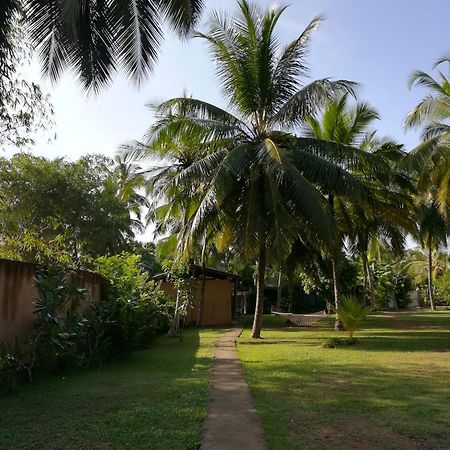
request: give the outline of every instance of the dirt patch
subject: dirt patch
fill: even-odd
[[[383,449],[408,450],[423,450],[432,448],[426,441],[422,441],[400,434],[387,426],[375,425],[365,421],[359,420],[348,421],[350,422],[341,423],[339,427],[325,426],[320,427],[320,437],[328,448],[332,448],[338,450],[343,450],[351,447],[360,450],[379,450]]]

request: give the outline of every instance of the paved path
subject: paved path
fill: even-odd
[[[242,327],[237,327],[230,330],[217,342],[215,352],[215,359],[212,371],[212,401],[206,418],[203,424],[200,450],[266,450],[267,446],[265,443],[260,419],[255,410],[248,386],[243,374],[243,370],[238,357],[235,343],[242,331]]]

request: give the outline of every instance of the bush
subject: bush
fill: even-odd
[[[43,372],[61,373],[75,368],[96,366],[105,361],[126,357],[134,350],[145,346],[155,335],[168,329],[173,308],[171,301],[166,298],[158,286],[153,282],[139,265],[140,256],[126,254],[105,258],[98,258],[98,269],[104,279],[102,292],[102,297],[99,302],[93,302],[88,296],[86,290],[77,287],[63,270],[51,269],[40,269],[35,279],[38,294],[35,304],[35,318],[32,335],[29,340],[31,356],[24,357],[20,352],[21,346],[17,338],[11,345],[0,343],[0,388],[3,392],[13,390],[28,372],[29,378],[36,373]]]
[[[16,391],[19,383],[22,379],[26,378],[26,366],[22,363],[23,356],[20,350],[19,340],[15,337],[11,343],[0,342],[0,394],[4,394]]]
[[[450,270],[447,270],[443,275],[436,279],[434,284],[435,290],[436,304],[442,306],[450,306]]]
[[[128,355],[132,350],[142,347],[154,336],[168,329],[173,311],[173,301],[164,295],[158,285],[149,279],[147,274],[140,265],[140,256],[126,253],[110,257],[102,257],[97,259],[97,271],[104,279],[101,302],[95,306],[95,314],[101,319],[100,324],[107,324],[103,332],[109,345],[109,356],[115,358],[121,358]]]
[[[345,328],[349,335],[350,339],[353,339],[353,335],[359,328],[361,324],[370,310],[369,308],[362,305],[361,304],[356,297],[348,296],[347,297],[343,297],[338,307],[339,308],[332,308],[334,313],[335,313],[339,316],[343,323]]]
[[[327,339],[323,341],[322,346],[324,348],[334,348],[350,346],[355,344],[357,341],[353,338],[347,338],[333,337]]]

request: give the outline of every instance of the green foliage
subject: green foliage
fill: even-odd
[[[436,279],[435,284],[435,293],[438,306],[439,305],[443,305],[450,306],[450,270],[447,270],[443,275]]]
[[[10,345],[0,344],[0,379],[4,387],[14,388],[27,372],[31,381],[31,376],[40,373],[63,373],[73,369],[84,367],[95,367],[106,361],[127,357],[132,351],[145,347],[153,337],[168,329],[169,321],[173,308],[171,303],[154,282],[149,280],[148,275],[140,265],[140,255],[122,254],[117,256],[99,258],[96,262],[98,270],[103,277],[103,295],[99,301],[94,301],[88,297],[86,290],[78,288],[76,284],[77,274],[63,269],[48,268],[40,269],[35,279],[38,294],[35,304],[35,318],[32,335],[29,340],[30,355],[24,355],[19,351],[24,345],[16,340]]]
[[[188,311],[192,306],[192,302],[195,294],[195,286],[193,282],[193,278],[190,272],[189,264],[180,257],[173,260],[165,260],[163,263],[163,268],[168,274],[168,280],[172,283],[176,293],[176,302],[175,309],[169,333],[170,336],[174,336],[181,331],[181,320],[187,315]]]
[[[107,337],[110,344],[111,352],[110,356],[118,358],[126,356],[133,350],[144,346],[152,337],[168,328],[169,320],[173,306],[171,300],[164,295],[157,284],[149,279],[149,274],[140,266],[141,256],[127,253],[122,254],[109,257],[101,257],[96,260],[97,272],[104,278],[106,282],[103,288],[103,301],[95,307],[96,314],[101,318],[99,325],[105,324],[106,328],[103,332]]]
[[[370,309],[362,305],[356,297],[348,296],[342,298],[338,307],[336,308],[332,308],[333,310],[339,317],[343,323],[347,332],[352,340],[354,334],[359,328],[361,324],[365,319],[366,315],[369,313]]]
[[[31,146],[34,142],[34,135],[38,132],[51,128],[53,124],[53,110],[49,100],[49,96],[44,93],[39,85],[28,80],[20,71],[31,63],[32,55],[34,50],[27,41],[15,16],[12,20],[12,26],[7,35],[12,48],[3,52],[0,47],[0,149],[9,146],[18,147]],[[2,26],[0,18],[0,27]]]
[[[128,195],[126,199],[121,195],[123,179],[114,172],[114,163],[107,158],[100,156],[87,156],[75,162],[69,162],[62,159],[51,160],[22,153],[14,156],[10,159],[0,158],[0,190],[2,194],[0,198],[0,257],[44,264],[54,263],[58,265],[85,267],[90,265],[91,259],[102,255],[120,252],[134,236],[136,230],[142,230],[142,223],[135,218],[137,199]]]
[[[16,391],[19,381],[24,378],[27,371],[27,367],[23,362],[23,356],[18,338],[15,336],[11,343],[0,342],[0,394],[7,394]]]
[[[85,345],[87,317],[83,314],[82,309],[87,306],[82,304],[89,301],[85,290],[78,288],[70,278],[62,272],[52,272],[42,271],[35,278],[38,294],[35,304],[35,313],[34,330],[30,340],[32,351],[32,368],[42,369],[53,372],[63,372],[74,367],[82,367],[85,363],[86,354]]]
[[[345,347],[353,345],[357,342],[356,341],[353,337],[350,338],[332,337],[324,340],[322,344],[323,349],[324,348],[334,348]]]

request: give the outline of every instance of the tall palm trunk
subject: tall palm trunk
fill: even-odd
[[[206,279],[206,249],[207,243],[206,234],[205,234],[203,242],[201,257],[202,274],[201,285],[201,293],[198,308],[196,322],[197,326],[200,326],[202,322],[203,310],[205,301]]]
[[[282,270],[280,269],[278,273],[277,295],[276,304],[276,309],[279,310],[281,309],[282,291]]]
[[[362,264],[363,264],[364,284],[364,292],[366,297],[366,301],[372,310],[375,308],[375,285],[374,280],[373,273],[368,260],[367,254],[364,250],[361,254]]]
[[[337,310],[340,304],[339,285],[339,281],[337,269],[335,259],[332,259],[333,284],[334,286],[334,294],[335,306],[336,310]],[[335,329],[337,331],[343,331],[345,328],[341,319],[337,313],[336,312]]]
[[[339,274],[337,268],[336,260],[333,256],[332,261],[333,288],[334,286],[334,300],[336,311],[340,304],[340,295]],[[328,198],[329,208],[332,219],[335,220],[334,197],[331,193]],[[341,331],[345,329],[342,321],[336,312],[335,329],[337,331]]]
[[[372,269],[367,259],[367,264],[368,284],[369,292],[370,306],[373,311],[376,307],[375,302],[375,283]]]
[[[427,241],[428,261],[428,299],[430,303],[432,311],[436,310],[435,306],[433,288],[433,272],[432,249],[432,236],[430,232],[428,235]]]
[[[266,243],[261,243],[259,248],[259,252],[257,266],[257,286],[256,301],[254,319],[251,337],[255,339],[261,339],[260,333],[261,334],[264,303],[265,274],[266,264]]]

